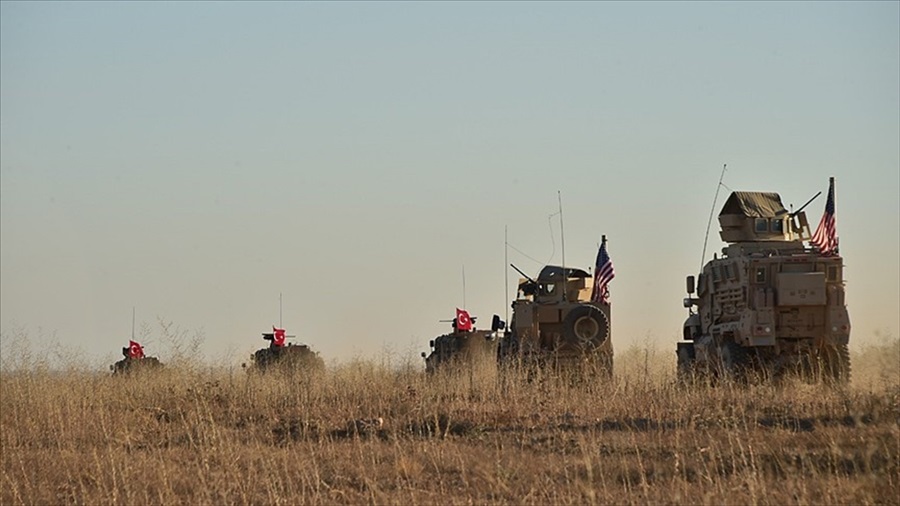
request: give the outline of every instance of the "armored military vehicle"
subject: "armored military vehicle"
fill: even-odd
[[[129,342],[129,346],[122,348],[123,359],[116,362],[112,365],[110,365],[110,369],[114,375],[120,375],[134,372],[155,370],[161,368],[162,364],[157,357],[145,356],[144,351],[144,347],[132,339]]]
[[[725,203],[718,217],[721,228],[720,235],[727,244],[720,257],[716,256],[704,266],[695,283],[695,276],[688,276],[686,281],[688,296],[683,303],[690,312],[683,329],[684,341],[677,344],[678,376],[685,378],[701,372],[715,377],[743,378],[749,374],[778,375],[793,369],[840,382],[849,380],[850,366],[848,350],[850,323],[844,299],[843,260],[835,249],[824,252],[819,248],[805,246],[804,241],[812,238],[804,211],[788,213],[777,193],[733,192]],[[833,185],[828,199],[833,213]]]
[[[252,365],[249,370],[261,372],[277,368],[290,372],[307,371],[305,372],[321,371],[325,369],[324,361],[316,352],[312,351],[308,345],[288,343],[284,339],[296,336],[285,335],[285,330],[273,327],[273,332],[262,333],[262,338],[270,342],[270,346],[256,351],[251,357]]]
[[[494,315],[490,330],[465,329],[460,329],[455,318],[451,321],[453,332],[439,336],[429,342],[431,353],[422,352],[422,356],[425,360],[426,373],[434,373],[440,370],[449,370],[454,368],[469,369],[483,369],[496,370],[497,362],[498,345],[503,336],[505,324],[498,315]],[[472,317],[470,321],[474,324],[476,317]]]
[[[524,277],[519,280],[517,298],[512,304],[513,313],[509,335],[501,341],[498,357],[501,363],[517,363],[534,366],[574,370],[578,367],[607,376],[612,375],[613,359],[610,322],[610,305],[592,300],[593,276],[582,269],[548,265],[541,269],[535,280],[513,266]]]

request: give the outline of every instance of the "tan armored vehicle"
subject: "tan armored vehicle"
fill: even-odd
[[[469,330],[459,330],[457,324],[457,319],[452,320],[453,332],[439,336],[429,342],[431,353],[422,352],[422,356],[425,360],[426,373],[434,373],[440,370],[462,369],[495,371],[497,366],[498,344],[502,337],[505,324],[498,315],[494,315],[491,330],[478,330],[473,327]],[[471,317],[473,325],[477,317]]]
[[[683,329],[684,341],[677,344],[678,373],[683,378],[699,372],[720,376],[742,377],[748,372],[776,375],[799,368],[841,382],[848,381],[850,369],[848,350],[850,323],[844,299],[843,260],[835,251],[826,255],[803,243],[812,237],[804,212],[788,213],[777,193],[732,192],[719,214],[720,236],[728,245],[704,267],[696,282],[692,275],[687,278],[688,297],[683,302],[690,312]]]
[[[524,278],[519,279],[517,299],[512,303],[513,313],[509,335],[501,341],[499,356],[500,363],[518,363],[565,369],[584,365],[604,376],[612,375],[613,359],[610,326],[610,305],[591,301],[593,277],[582,269],[548,265],[541,270],[536,279],[532,279],[513,266]]]

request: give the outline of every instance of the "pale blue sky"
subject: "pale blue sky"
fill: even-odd
[[[278,319],[278,293],[284,293],[284,325],[331,360],[423,349],[463,301],[461,270],[466,265],[466,307],[486,322],[492,313],[505,313],[503,230],[508,225],[510,243],[538,260],[560,261],[559,225],[547,226],[561,190],[564,207],[567,264],[591,267],[601,233],[606,234],[618,277],[612,283],[614,345],[621,350],[648,339],[673,348],[683,321],[684,276],[697,273],[708,215],[723,162],[729,189],[778,191],[787,203],[799,205],[837,178],[837,213],[855,343],[883,329],[897,337],[900,319],[900,2],[705,3],[123,3],[1,2],[0,7],[0,329],[26,328],[30,335],[45,333],[101,359],[112,358],[130,335],[132,306],[142,322],[162,317],[188,329],[204,329],[209,353],[239,360],[264,343],[258,335]],[[532,274],[541,266],[511,250],[509,259]],[[822,198],[808,208],[811,223],[817,223],[824,205]],[[707,257],[721,247],[714,229]],[[510,297],[517,276],[510,271]]]

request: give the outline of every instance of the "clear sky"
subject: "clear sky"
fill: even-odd
[[[706,225],[722,164],[728,164],[724,182],[730,190],[779,191],[785,203],[799,206],[836,176],[837,215],[855,343],[882,332],[900,335],[900,2],[420,3],[0,2],[0,330],[50,336],[101,361],[114,358],[130,336],[132,313],[155,328],[144,345],[165,360],[156,323],[158,316],[185,329],[202,330],[208,355],[239,361],[264,343],[258,335],[278,321],[281,292],[285,328],[332,360],[421,351],[463,304],[483,322],[506,311],[504,228],[508,226],[509,260],[533,275],[545,261],[561,262],[556,192],[562,194],[567,265],[592,267],[601,234],[606,234],[618,277],[611,283],[614,345],[620,350],[649,341],[674,348],[684,319],[684,277],[699,270]],[[807,209],[814,227],[826,203],[822,197]],[[714,222],[707,258],[722,247]],[[509,271],[509,298],[518,275]],[[723,187],[715,213],[729,193]]]

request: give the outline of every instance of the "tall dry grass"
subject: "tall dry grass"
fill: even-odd
[[[855,383],[844,389],[793,381],[770,384],[679,387],[674,380],[674,354],[646,347],[620,350],[613,381],[570,382],[545,373],[527,377],[513,371],[501,376],[463,371],[426,377],[418,368],[356,361],[331,368],[323,374],[254,374],[221,368],[167,367],[162,373],[121,378],[97,373],[21,369],[0,374],[0,504],[19,504],[543,504],[897,504],[900,493],[900,343],[892,339],[854,355]]]

